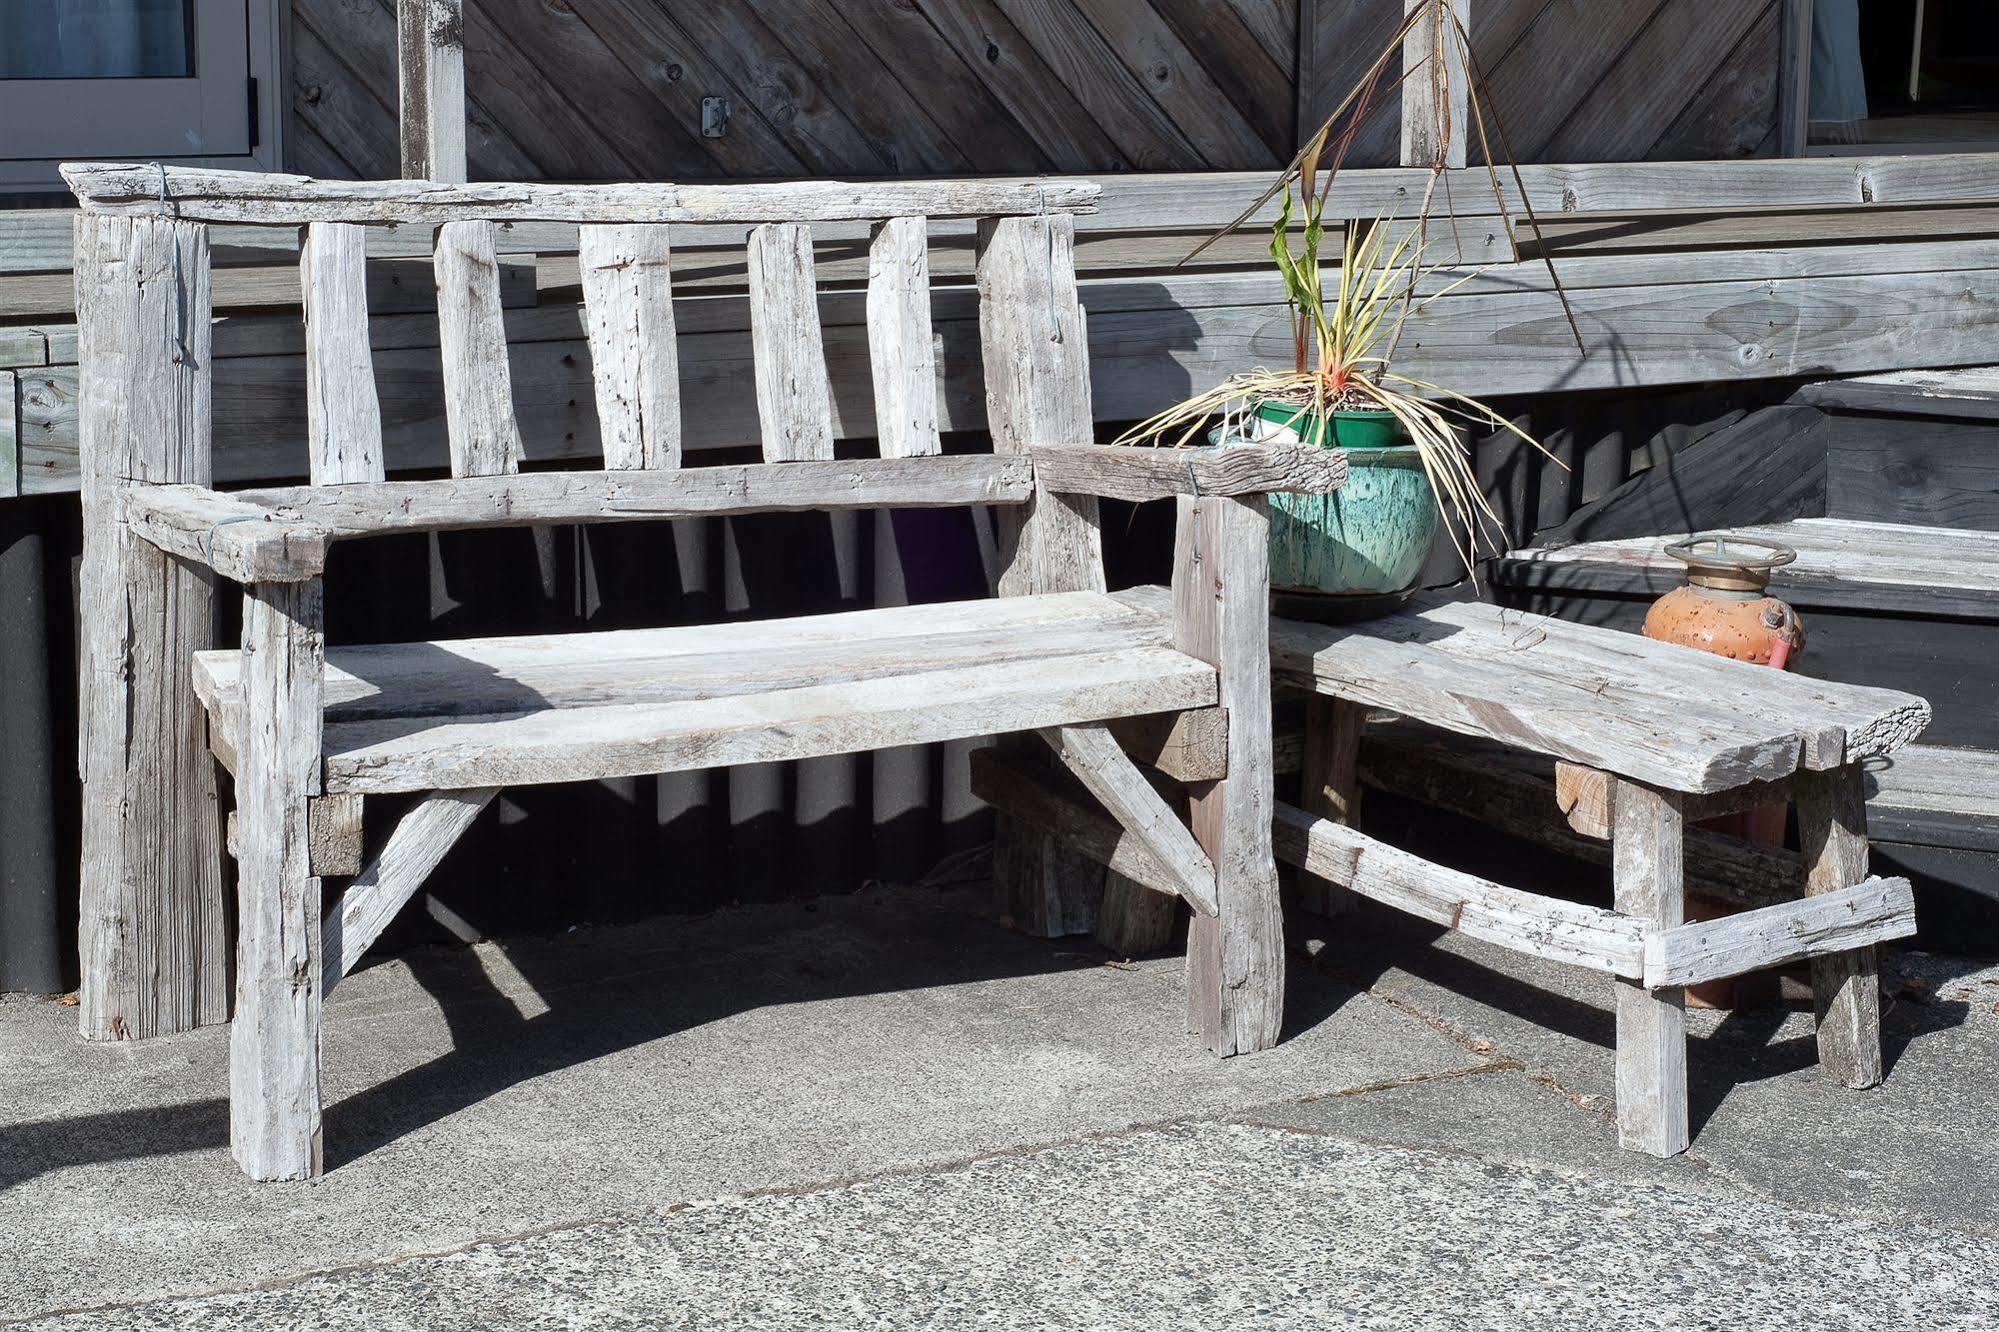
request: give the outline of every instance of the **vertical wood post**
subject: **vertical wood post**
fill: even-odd
[[[1214,664],[1219,672],[1220,703],[1228,713],[1227,778],[1190,787],[1192,831],[1216,867],[1219,916],[1193,915],[1190,925],[1187,973],[1189,1026],[1213,1052],[1226,1056],[1271,1048],[1281,1033],[1285,987],[1283,922],[1271,835],[1274,808],[1268,592],[1268,500],[1259,496],[1180,498],[1175,562],[1173,643],[1179,650]]]
[[[1344,699],[1316,694],[1307,699],[1301,779],[1301,808],[1310,813],[1350,827],[1357,822],[1361,792],[1358,770],[1358,752],[1367,713],[1366,706]],[[1348,891],[1300,869],[1297,881],[1300,906],[1327,916],[1340,913],[1351,905]]]
[[[984,218],[979,225],[977,266],[982,351],[989,424],[996,453],[1022,453],[1036,444],[1093,438],[1086,330],[1075,279],[1072,216]],[[999,815],[995,820],[994,873],[1000,909],[1021,931],[1047,938],[1089,932],[1096,926],[1104,869],[1047,836]],[[1000,596],[1105,589],[1096,499],[1038,491],[1028,505],[1004,506],[997,516],[1001,548]],[[1008,748],[1040,746],[1033,737],[1002,740]]]
[[[1401,165],[1463,167],[1467,161],[1469,70],[1457,30],[1450,17],[1469,31],[1469,0],[1405,0],[1405,14],[1422,12],[1404,38],[1403,69],[1409,72],[1402,86]]]
[[[398,0],[398,48],[401,173],[405,178],[455,182],[467,180],[463,29],[463,0]]]
[[[1813,41],[1813,0],[1781,0],[1782,12],[1779,85],[1776,108],[1777,152],[1780,157],[1804,156],[1809,137],[1809,108],[1811,56]]]
[[[1877,950],[1872,946],[1811,959],[1821,1066],[1833,1077],[1847,1087],[1866,1088],[1882,1081],[1879,986]],[[1863,881],[1869,872],[1865,800],[1860,767],[1851,765],[1829,772],[1799,772],[1794,779],[1802,852],[1808,868],[1806,894],[1819,896]]]
[[[236,768],[239,920],[236,1010],[231,1036],[231,1147],[239,1166],[258,1180],[310,1178],[322,1172],[320,1053],[322,994],[321,881],[310,872],[308,800],[320,790],[324,656],[321,582],[314,580],[246,587],[243,630],[244,692]]]
[[[210,255],[206,227],[165,218],[84,217],[75,220],[84,542],[81,584],[80,767],[84,785],[79,935],[81,1032],[91,1039],[145,1038],[227,1020],[229,981],[216,780],[189,674],[191,654],[213,646],[214,588],[209,573],[171,559],[127,532],[119,516],[120,493],[133,484],[211,482]]]
[[[1648,990],[1639,982],[1616,978],[1616,1106],[1620,1146],[1664,1157],[1684,1151],[1690,1141],[1687,1102],[1684,990],[1677,987]],[[1677,927],[1684,919],[1683,816],[1676,796],[1633,783],[1618,781],[1613,794],[1615,909],[1663,930]]]

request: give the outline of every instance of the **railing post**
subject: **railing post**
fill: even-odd
[[[1403,69],[1410,72],[1402,84],[1401,165],[1465,167],[1467,160],[1469,89],[1468,63],[1456,27],[1469,31],[1469,0],[1405,0],[1405,14],[1422,11],[1404,38]]]
[[[405,178],[458,182],[467,180],[463,0],[398,0],[398,45],[401,172]]]

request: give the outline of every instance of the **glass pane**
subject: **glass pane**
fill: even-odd
[[[195,75],[193,51],[193,0],[0,0],[0,79],[123,78],[183,78]]]

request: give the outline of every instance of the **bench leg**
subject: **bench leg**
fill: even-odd
[[[1358,751],[1367,712],[1365,705],[1334,697],[1315,694],[1307,700],[1301,782],[1301,809],[1349,827],[1357,824],[1361,791],[1358,773]],[[1298,873],[1298,904],[1306,910],[1329,916],[1344,912],[1351,904],[1348,891],[1302,870]]]
[[[1877,949],[1871,946],[1813,958],[1812,967],[1821,1066],[1838,1082],[1855,1089],[1875,1086],[1883,1079]],[[1807,895],[1830,893],[1865,880],[1869,871],[1864,789],[1858,764],[1827,772],[1799,772],[1794,780],[1802,850],[1808,870]]]
[[[237,766],[239,918],[235,1015],[231,1035],[231,1148],[244,1172],[259,1180],[305,1179],[322,1172],[320,1053],[322,999],[321,882],[310,873],[308,802],[320,785],[323,654],[320,583],[261,584],[246,589],[243,638],[245,684]]]
[[[1640,982],[1616,979],[1616,1104],[1620,1147],[1664,1157],[1677,1154],[1689,1146],[1684,990],[1676,987],[1648,990]],[[1684,923],[1683,818],[1675,797],[1640,785],[1619,782],[1614,794],[1614,902],[1617,911],[1668,929]]]
[[[1283,1023],[1285,964],[1282,911],[1271,835],[1274,795],[1268,600],[1267,503],[1261,496],[1244,499],[1213,497],[1180,499],[1173,638],[1176,648],[1217,665],[1220,703],[1228,711],[1227,778],[1190,786],[1191,830],[1216,867],[1218,917],[1195,913],[1190,924],[1187,974],[1189,1026],[1213,1052],[1226,1056],[1274,1047]]]

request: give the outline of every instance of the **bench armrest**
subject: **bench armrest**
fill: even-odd
[[[331,537],[325,528],[303,520],[292,511],[194,485],[139,484],[122,488],[123,520],[132,532],[168,554],[209,567],[222,576],[243,584],[304,581],[323,573]]]
[[[1272,493],[1328,493],[1338,490],[1347,477],[1347,459],[1342,450],[1300,446],[1244,446],[1182,449],[1089,445],[1060,447],[1038,446],[1031,449],[1037,484],[1051,491],[1141,502],[1175,495],[1232,496]]]

